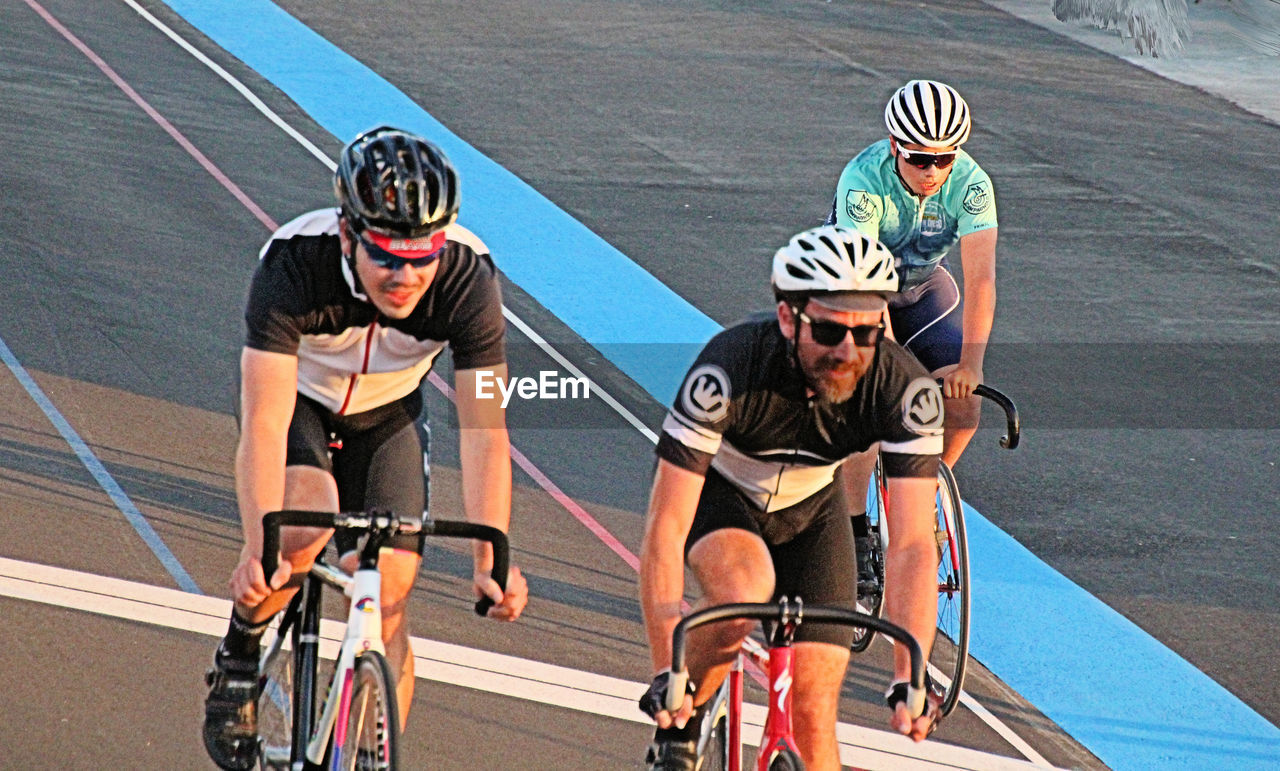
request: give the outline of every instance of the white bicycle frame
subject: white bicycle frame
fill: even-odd
[[[345,729],[345,715],[340,713],[350,703],[348,698],[355,670],[355,660],[363,652],[374,651],[385,656],[385,649],[382,639],[382,621],[380,599],[381,573],[376,569],[360,569],[352,576],[317,560],[312,566],[310,575],[340,590],[351,600],[343,639],[322,710],[315,724],[305,752],[308,761],[317,765],[322,762],[334,728],[341,720]],[[262,658],[262,671],[267,671],[267,664],[284,650],[285,636],[277,636]],[[281,758],[266,758],[267,762],[288,763],[288,756]]]
[[[326,565],[313,565],[312,573],[327,583],[340,587],[350,601],[346,630],[326,699],[313,736],[308,745],[306,754],[310,763],[319,764],[322,760],[332,732],[339,718],[339,713],[349,702],[348,696],[352,685],[356,656],[371,650],[384,655],[380,600],[381,574],[377,569],[360,569],[352,578]]]
[[[294,771],[304,764],[322,761],[331,736],[337,748],[346,742],[351,697],[358,666],[366,655],[377,654],[377,665],[383,671],[374,677],[387,691],[389,710],[388,723],[395,723],[395,692],[391,674],[386,671],[386,652],[382,641],[381,576],[376,566],[376,555],[393,533],[479,539],[493,544],[493,563],[489,576],[503,588],[509,565],[509,544],[505,532],[492,526],[460,520],[432,520],[423,513],[421,521],[403,520],[388,512],[338,513],[298,510],[269,511],[263,519],[264,572],[273,574],[280,543],[280,527],[289,526],[348,528],[370,534],[360,552],[361,567],[351,577],[319,561],[314,563],[302,589],[303,594],[292,599],[290,614],[297,613],[292,635],[305,650],[293,654],[307,671],[295,672],[292,687],[299,697],[301,711],[289,710],[290,737],[286,767],[295,754]],[[350,601],[347,623],[333,675],[318,719],[312,721],[316,684],[315,662],[319,651],[319,583],[340,588]],[[385,750],[394,762],[398,725],[379,725],[376,730],[388,732],[378,738],[386,743]],[[284,641],[279,633],[261,662],[260,672],[269,672],[275,656],[281,653]],[[263,747],[263,760],[278,767],[282,764],[276,747]],[[483,616],[493,603],[485,597],[475,603],[475,611]],[[335,764],[346,760],[335,754]],[[293,699],[281,704],[283,712]]]

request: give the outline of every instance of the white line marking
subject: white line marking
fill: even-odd
[[[241,82],[205,56],[168,27],[131,0],[122,0],[143,17],[225,80],[267,118],[319,159],[332,171],[337,165],[268,107]],[[962,690],[961,701],[971,708],[980,719],[1032,761],[1043,764],[1044,759],[986,708],[974,708],[977,702]],[[554,359],[579,377],[587,377],[524,322],[504,306],[504,315],[528,337]],[[604,401],[652,442],[656,444],[659,438],[633,414],[590,378],[592,393],[598,393]]]
[[[591,384],[591,392],[598,395],[652,443],[657,444],[658,436],[633,414],[568,360],[533,329],[504,306],[504,316],[509,320],[528,338],[542,349],[546,354],[579,378],[587,379]]]
[[[414,636],[412,640],[417,674],[420,678],[635,723],[650,724],[635,704],[648,685],[645,684]],[[162,587],[0,557],[0,595],[220,638],[225,631],[230,601]],[[1036,768],[1032,763],[932,741],[920,744],[893,733],[841,723],[836,727],[843,763],[867,769],[977,769],[993,771]],[[343,625],[326,619],[321,625],[321,656],[335,658],[340,644]],[[763,729],[765,708],[750,704],[745,706],[744,734],[755,736]]]
[[[239,93],[275,125],[296,141],[332,171],[336,169],[336,163],[304,136],[276,114],[241,82],[206,56],[187,41],[133,0],[122,0],[135,11],[178,45],[220,77]]]

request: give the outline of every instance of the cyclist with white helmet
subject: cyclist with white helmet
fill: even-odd
[[[296,591],[298,582],[333,531],[286,527],[274,576],[262,572],[263,515],[284,508],[329,511],[389,510],[406,517],[426,511],[426,450],[420,386],[440,352],[449,347],[454,367],[459,425],[464,507],[467,519],[507,531],[510,513],[511,471],[505,418],[497,401],[476,399],[478,372],[506,378],[504,323],[496,268],[483,241],[456,223],[459,200],[457,172],[439,147],[413,134],[384,126],[360,134],[343,149],[333,182],[337,206],[303,214],[276,231],[262,249],[247,297],[245,343],[241,356],[241,434],[235,462],[237,496],[245,543],[229,583],[233,604],[228,631],[218,647],[209,674],[203,737],[209,755],[221,769],[256,768],[259,646],[268,623]],[[414,682],[406,606],[423,551],[423,537],[400,535],[381,558],[383,639],[394,675],[402,723],[407,718]],[[527,603],[527,583],[512,566],[505,592],[488,576],[494,558],[489,544],[477,542],[473,550],[475,594],[495,601],[489,617],[514,621]],[[349,572],[356,567],[354,539],[337,538],[340,563]]]
[[[968,105],[952,86],[929,80],[912,80],[897,90],[885,106],[884,121],[890,136],[867,147],[847,164],[840,177],[827,223],[848,226],[879,240],[894,254],[902,282],[901,293],[888,303],[892,333],[934,376],[942,378],[947,415],[943,460],[954,467],[977,428],[980,406],[972,390],[983,381],[983,364],[995,310],[996,202],[990,178],[961,147],[970,136],[971,118]],[[851,490],[865,490],[874,458],[872,453],[849,464],[848,482]],[[950,252],[958,242],[964,287],[963,298],[953,277]],[[876,581],[874,572],[864,559],[859,566],[860,582]],[[853,517],[855,533],[860,539],[867,536],[866,516]],[[870,551],[860,547],[860,558]]]
[[[711,339],[693,363],[663,423],[641,557],[639,594],[656,677],[640,706],[659,724],[646,759],[650,769],[694,769],[702,708],[721,684],[751,622],[714,624],[691,633],[688,645],[692,693],[675,715],[660,708],[670,679],[671,634],[680,617],[686,564],[700,583],[703,606],[800,596],[806,604],[854,608],[857,589],[847,567],[855,556],[844,489],[835,476],[847,457],[880,442],[895,509],[886,570],[896,588],[886,602],[886,617],[910,630],[927,652],[935,632],[937,591],[934,579],[933,499],[942,438],[942,401],[939,387],[914,357],[884,335],[883,312],[899,284],[892,254],[875,240],[843,226],[825,226],[798,234],[774,256],[772,278],[777,307],[728,328]],[[835,723],[852,630],[817,624],[800,626],[795,646],[794,715],[796,739],[808,769],[839,768]],[[906,686],[893,685],[887,694],[892,728],[921,741],[932,728],[936,711],[912,719],[902,701]],[[905,682],[909,672],[905,651],[896,651],[895,680]]]

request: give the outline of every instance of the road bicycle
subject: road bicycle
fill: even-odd
[[[269,577],[276,570],[281,526],[332,528],[364,535],[357,571],[351,577],[317,557],[296,595],[281,616],[277,632],[260,659],[259,758],[260,769],[372,771],[397,769],[399,760],[399,716],[394,677],[385,658],[380,600],[381,575],[378,570],[379,551],[397,533],[480,539],[493,544],[492,577],[504,590],[509,559],[507,535],[494,527],[469,522],[434,520],[425,515],[402,519],[390,512],[342,513],[290,510],[268,513],[264,519],[263,571]],[[350,601],[345,632],[324,696],[317,691],[320,641],[321,597],[324,586],[340,589]],[[486,597],[476,603],[475,612],[484,616],[493,602]]]
[[[924,654],[914,637],[904,629],[883,619],[843,608],[820,606],[805,607],[801,599],[782,598],[778,603],[733,603],[701,609],[680,620],[673,633],[671,670],[674,674],[666,694],[665,709],[675,713],[686,691],[688,673],[685,667],[687,632],[708,623],[740,619],[754,619],[767,623],[768,650],[763,649],[750,638],[725,680],[705,709],[698,745],[699,771],[739,771],[742,767],[743,658],[748,656],[767,673],[768,704],[766,720],[754,767],[758,771],[803,771],[804,765],[792,734],[793,637],[801,623],[826,623],[872,629],[903,644],[909,653],[911,669],[906,702],[913,717],[924,713],[926,695]]]
[[[943,717],[949,715],[958,702],[967,666],[969,642],[970,606],[969,554],[962,503],[954,475],[946,463],[939,463],[935,530],[938,552],[938,633],[929,655],[931,676],[945,690],[940,712]],[[886,526],[889,504],[881,461],[878,457],[865,501],[869,524],[870,559],[876,575],[876,588],[859,599],[859,607],[869,614],[877,617],[881,615],[889,534]],[[1015,403],[1004,394],[986,385],[978,385],[973,392],[994,402],[1005,412],[1007,433],[1000,439],[1000,446],[1012,450],[1018,446],[1020,439],[1020,421]],[[856,630],[851,649],[855,652],[865,651],[874,637],[875,631],[867,626]]]

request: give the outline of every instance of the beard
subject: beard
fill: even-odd
[[[842,404],[850,399],[859,380],[866,373],[870,363],[863,364],[857,361],[842,362],[828,356],[821,356],[806,372],[810,385],[820,402],[828,404]]]

